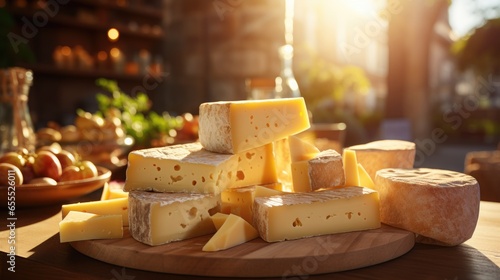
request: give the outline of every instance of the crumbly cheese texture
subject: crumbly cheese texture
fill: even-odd
[[[215,193],[219,193],[227,188],[234,188],[258,184],[268,184],[277,182],[277,176],[272,144],[261,146],[235,155],[214,153],[203,148],[199,142],[186,144],[139,150],[130,153],[124,189],[128,191],[135,190],[141,190],[161,192]]]
[[[394,169],[390,168],[377,171],[374,187],[380,194],[381,204],[381,222],[416,233],[416,242],[452,246],[462,243],[471,237],[475,229],[479,213],[480,196],[479,186],[476,180],[471,176],[454,171],[424,168],[416,169]]]
[[[199,108],[199,140],[204,148],[213,152],[234,154],[274,142],[278,140],[305,130],[310,127],[309,119],[306,106],[304,99],[300,98],[291,98],[256,100],[228,101],[202,103]]]
[[[294,192],[308,192],[325,188],[330,188],[345,185],[345,178],[342,157],[339,153],[334,150],[325,150],[320,152],[310,160],[292,162],[292,170],[293,186]]]
[[[202,251],[212,252],[215,251],[225,250],[259,237],[257,230],[250,224],[242,218],[238,216],[233,214],[229,214],[223,224],[205,245],[202,249]]]
[[[379,197],[376,191],[360,187],[347,187],[307,193],[295,193],[254,199],[254,224],[258,229],[260,237],[268,242],[273,242],[321,235],[355,231],[379,228],[381,224],[379,212]]]
[[[350,146],[347,149],[356,151],[357,160],[365,169],[373,180],[374,180],[377,171],[386,168],[401,168],[408,169],[413,168],[414,164],[416,150],[413,142],[398,140],[379,140],[360,145]]]
[[[98,201],[93,201],[77,203],[62,205],[61,210],[63,220],[69,212],[72,211],[85,212],[102,215],[120,215],[124,226],[128,226],[129,219],[128,218],[129,213],[128,210],[128,197],[120,198]]]
[[[123,230],[122,215],[99,215],[90,213],[75,211],[70,211],[59,224],[60,234],[60,243],[85,240],[123,238]]]
[[[131,191],[129,194],[129,230],[132,237],[138,241],[153,246],[209,234],[215,232],[215,228],[210,217],[220,210],[220,200],[218,195],[208,194],[168,193],[158,193],[142,191]]]

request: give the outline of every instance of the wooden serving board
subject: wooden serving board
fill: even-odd
[[[140,243],[131,237],[126,227],[123,238],[119,239],[80,241],[70,243],[76,250],[98,260],[125,267],[157,272],[188,275],[230,277],[281,277],[304,274],[309,275],[336,272],[364,267],[381,263],[399,257],[413,248],[415,242],[413,233],[385,225],[378,229],[321,236],[274,243],[268,243],[259,238],[227,250],[215,252],[203,252],[202,248],[212,235],[204,236],[158,246],[151,246]]]

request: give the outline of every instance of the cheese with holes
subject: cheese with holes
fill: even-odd
[[[377,171],[375,182],[375,189],[380,193],[381,207],[381,222],[416,233],[416,242],[451,246],[461,244],[472,236],[478,220],[480,200],[480,191],[478,182],[471,176],[454,171],[424,168],[416,169],[395,169],[390,168]]]
[[[254,199],[254,224],[257,228],[261,238],[268,242],[272,242],[297,239],[306,237],[379,228],[381,226],[379,210],[379,197],[376,191],[366,188],[356,186],[305,193],[295,193]]]
[[[272,144],[261,146],[235,155],[214,153],[202,148],[201,143],[193,143],[132,151],[129,155],[129,161],[126,173],[125,191],[138,190],[165,192],[214,193],[219,193],[227,188],[233,188],[258,184],[276,183],[277,177]]]
[[[292,162],[292,170],[293,186],[294,192],[307,192],[321,189],[322,188],[330,188],[345,185],[345,178],[343,164],[341,155],[334,150],[325,150],[320,152],[313,158],[309,160],[294,162]]]
[[[99,215],[90,213],[74,211],[70,211],[59,224],[60,234],[60,242],[69,242],[85,240],[121,238],[123,237],[123,224],[121,215]]]
[[[204,251],[218,251],[228,249],[246,242],[259,237],[257,230],[250,224],[242,218],[236,215],[230,214],[227,218],[223,224],[204,246],[202,249]]]
[[[374,180],[377,171],[386,168],[401,168],[408,169],[413,168],[416,150],[415,149],[415,144],[411,142],[399,140],[381,140],[349,147],[347,149],[356,151],[357,162],[362,164],[372,179]]]
[[[253,203],[255,197],[262,197],[275,195],[279,194],[283,194],[283,192],[277,190],[262,186],[250,186],[248,187],[239,188],[233,189],[227,189],[221,193],[221,212],[228,214],[234,214],[242,218],[251,224],[253,220]]]
[[[128,213],[129,215],[128,206],[128,198],[126,197],[124,198],[119,198],[108,200],[97,201],[93,201],[77,203],[62,205],[61,211],[62,213],[62,218],[65,218],[67,214],[71,211],[87,212],[90,213],[102,215],[121,215],[124,226],[128,226]]]
[[[129,230],[132,237],[138,241],[153,246],[209,234],[216,231],[210,216],[220,211],[220,199],[218,195],[208,194],[172,193],[158,193],[142,191],[133,191],[129,193]]]
[[[360,184],[360,180],[359,176],[358,167],[357,155],[355,151],[351,150],[344,149],[343,152],[342,158],[344,167],[345,177],[345,185],[348,186],[359,186]]]
[[[227,101],[203,103],[199,108],[199,140],[205,149],[215,152],[235,154],[268,144],[278,140],[305,130],[310,127],[309,119],[304,98],[289,98],[258,100]]]
[[[226,220],[229,215],[221,212],[217,212],[210,217],[215,228],[217,230],[221,227]]]

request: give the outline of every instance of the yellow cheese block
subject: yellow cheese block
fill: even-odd
[[[124,198],[128,197],[128,192],[123,191],[123,185],[119,183],[115,182],[106,182],[104,185],[103,190],[101,196],[101,200],[106,200],[118,198]]]
[[[273,144],[277,174],[277,181],[281,186],[281,191],[289,192],[293,192],[293,184],[291,166],[292,159],[291,158],[289,141],[288,137],[279,140],[274,142]]]
[[[129,214],[128,207],[128,198],[120,198],[108,200],[86,202],[70,204],[62,205],[62,218],[65,218],[67,214],[71,211],[87,212],[90,213],[102,215],[122,215],[123,226],[128,226],[129,222],[128,215]]]
[[[291,163],[292,168],[293,188],[294,192],[308,192],[321,189],[322,188],[330,188],[345,185],[345,178],[343,164],[341,155],[334,150],[325,150],[318,153],[316,156],[309,160],[294,162]]]
[[[373,180],[375,180],[376,172],[379,170],[387,168],[399,168],[408,169],[413,168],[416,154],[416,146],[413,142],[398,140],[380,140],[348,147],[347,149],[356,151],[356,155],[358,163],[361,163]]]
[[[122,238],[123,236],[123,224],[121,215],[99,215],[90,213],[74,211],[70,211],[59,224],[60,234],[60,242],[69,242],[85,240],[101,239]]]
[[[242,218],[248,222],[252,224],[253,218],[253,203],[255,197],[263,197],[281,194],[285,193],[284,192],[273,189],[263,186],[249,186],[251,187],[246,187],[234,189],[229,189],[221,193],[221,212],[227,214],[234,214]]]
[[[379,197],[377,192],[368,188],[356,187],[341,188],[305,193],[295,193],[263,198],[255,198],[254,205],[254,224],[257,228],[261,238],[268,242],[272,242],[296,239],[313,236],[380,228]]]
[[[220,211],[220,199],[219,195],[207,194],[173,193],[158,193],[142,191],[131,191],[129,195],[129,230],[132,237],[138,241],[152,246],[209,234],[216,231],[210,216]]]
[[[253,100],[210,102],[201,104],[199,108],[199,139],[204,148],[213,152],[234,154],[249,150],[260,146],[265,145],[307,129],[310,127],[308,114],[305,102],[303,98],[283,98],[281,99]]]
[[[345,176],[345,185],[348,186],[359,186],[360,184],[360,180],[358,170],[356,152],[353,150],[344,149],[343,152],[343,161]]]
[[[229,215],[230,214],[220,213],[222,212],[217,212],[210,217],[217,231],[222,225],[223,225]]]
[[[259,235],[256,229],[250,224],[242,218],[234,214],[230,214],[224,223],[221,227],[204,246],[202,249],[204,251],[216,251],[225,250],[244,243],[253,239],[257,238]]]
[[[358,169],[359,179],[359,185],[365,187],[372,189],[374,189],[374,183],[372,179],[368,173],[360,163],[357,164]]]
[[[140,190],[163,192],[215,193],[219,193],[227,188],[233,188],[258,184],[276,183],[277,177],[272,144],[262,146],[235,155],[215,153],[204,150],[199,142],[193,143],[132,151],[129,155],[129,161],[126,173],[125,191]]]

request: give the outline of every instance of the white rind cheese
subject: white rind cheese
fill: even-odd
[[[342,188],[306,193],[297,193],[274,196],[263,198],[255,198],[254,205],[254,224],[257,228],[261,238],[268,242],[272,242],[296,239],[313,236],[380,228],[379,201],[378,193],[371,189],[359,187],[346,187]]]
[[[451,246],[457,245],[469,239],[475,230],[479,213],[479,186],[476,179],[468,175],[453,171],[423,168],[417,169],[389,169],[378,170],[374,187],[380,193],[381,207],[381,221],[389,225],[407,230],[416,233],[416,242]]]
[[[203,148],[199,142],[181,145],[177,145],[132,151],[129,155],[129,161],[126,173],[125,191],[140,190],[162,192],[214,193],[219,193],[227,188],[233,188],[259,184],[268,184],[277,182],[277,177],[272,144],[266,145],[244,152],[235,155],[214,153]]]
[[[356,151],[357,162],[363,166],[373,180],[374,180],[377,171],[386,168],[401,168],[408,169],[413,168],[416,152],[415,145],[413,142],[398,140],[379,140],[360,145],[350,146],[347,149]]]
[[[150,245],[159,245],[175,241],[183,240],[215,232],[215,228],[211,219],[211,215],[219,211],[220,203],[219,195],[207,194],[167,193],[157,193],[141,191],[133,191],[129,193],[129,228],[131,236],[138,241]]]
[[[204,148],[213,152],[234,154],[274,142],[278,140],[305,130],[310,127],[309,119],[304,99],[302,98],[284,98],[280,99],[229,101],[211,102],[201,104],[199,108],[199,139]]]

